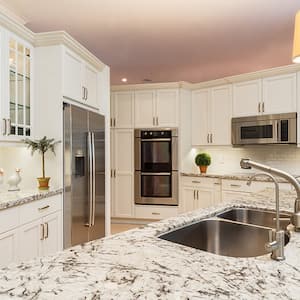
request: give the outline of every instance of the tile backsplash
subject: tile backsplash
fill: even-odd
[[[300,174],[300,149],[295,146],[287,145],[268,145],[264,146],[260,145],[261,146],[251,146],[236,148],[223,146],[223,147],[214,146],[206,147],[192,148],[183,159],[182,170],[184,172],[199,172],[198,168],[194,163],[194,158],[197,153],[206,152],[210,154],[212,158],[212,163],[208,169],[208,173],[244,173],[248,171],[241,169],[239,164],[241,158],[248,158],[283,170],[296,175]],[[253,169],[247,172],[254,172]]]

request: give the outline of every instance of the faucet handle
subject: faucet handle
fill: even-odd
[[[276,251],[278,247],[278,243],[275,239],[275,241],[272,241],[265,244],[265,247],[266,251],[271,252],[275,251],[275,249]]]

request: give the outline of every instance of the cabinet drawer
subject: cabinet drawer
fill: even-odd
[[[255,183],[256,182],[252,182],[251,186],[249,186],[247,185],[247,181],[241,180],[222,180],[222,190],[232,191],[245,192],[251,192],[253,191],[253,187]]]
[[[186,186],[190,186],[196,188],[200,187],[213,188],[218,188],[218,186],[221,190],[221,179],[215,178],[196,177],[183,177],[182,180],[183,185]]]
[[[19,207],[15,207],[6,209],[0,211],[0,233],[2,233],[17,227],[19,224]]]
[[[62,196],[60,195],[56,195],[51,197],[20,206],[20,224],[24,224],[30,222],[34,220],[42,217],[56,211],[61,210],[62,204]]]
[[[176,216],[178,212],[178,207],[176,206],[177,207],[154,206],[144,205],[146,206],[139,205],[135,205],[135,218],[148,219],[154,219],[158,220]]]

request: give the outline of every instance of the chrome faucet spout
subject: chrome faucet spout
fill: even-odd
[[[297,197],[295,201],[294,209],[294,213],[292,217],[292,223],[295,227],[295,231],[300,231],[300,183],[291,175],[284,171],[274,168],[272,168],[266,165],[252,161],[249,159],[241,159],[240,164],[241,168],[246,169],[251,169],[251,167],[258,169],[271,174],[276,175],[285,179],[291,184],[293,185],[297,194]]]

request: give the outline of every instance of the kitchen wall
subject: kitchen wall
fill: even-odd
[[[194,163],[194,158],[197,153],[202,152],[206,152],[210,154],[212,158],[212,164],[208,169],[208,173],[235,173],[256,172],[253,170],[245,170],[241,169],[239,163],[241,158],[250,158],[257,161],[288,172],[295,175],[300,175],[300,149],[295,146],[287,145],[269,145],[263,146],[250,146],[238,148],[234,148],[229,146],[224,147],[213,146],[209,147],[191,148],[190,150],[183,159],[182,170],[184,172],[193,172],[199,173],[199,169]]]
[[[17,147],[0,147],[0,168],[4,168],[4,185],[0,189],[1,190],[5,190],[7,186],[6,182],[10,175],[14,173],[15,168],[20,168],[21,170],[20,174],[22,178],[22,182],[19,185],[21,189],[28,189],[37,188],[37,182],[36,178],[42,176],[41,157],[37,152],[32,156],[30,151],[24,146]],[[61,181],[62,183],[61,172],[58,171],[61,170],[62,166],[61,160],[59,159],[61,154],[61,146],[59,145],[56,149],[56,155],[50,152],[46,152],[45,160],[46,176],[52,177],[49,183],[51,187],[62,187]],[[57,166],[61,166],[58,168]]]

